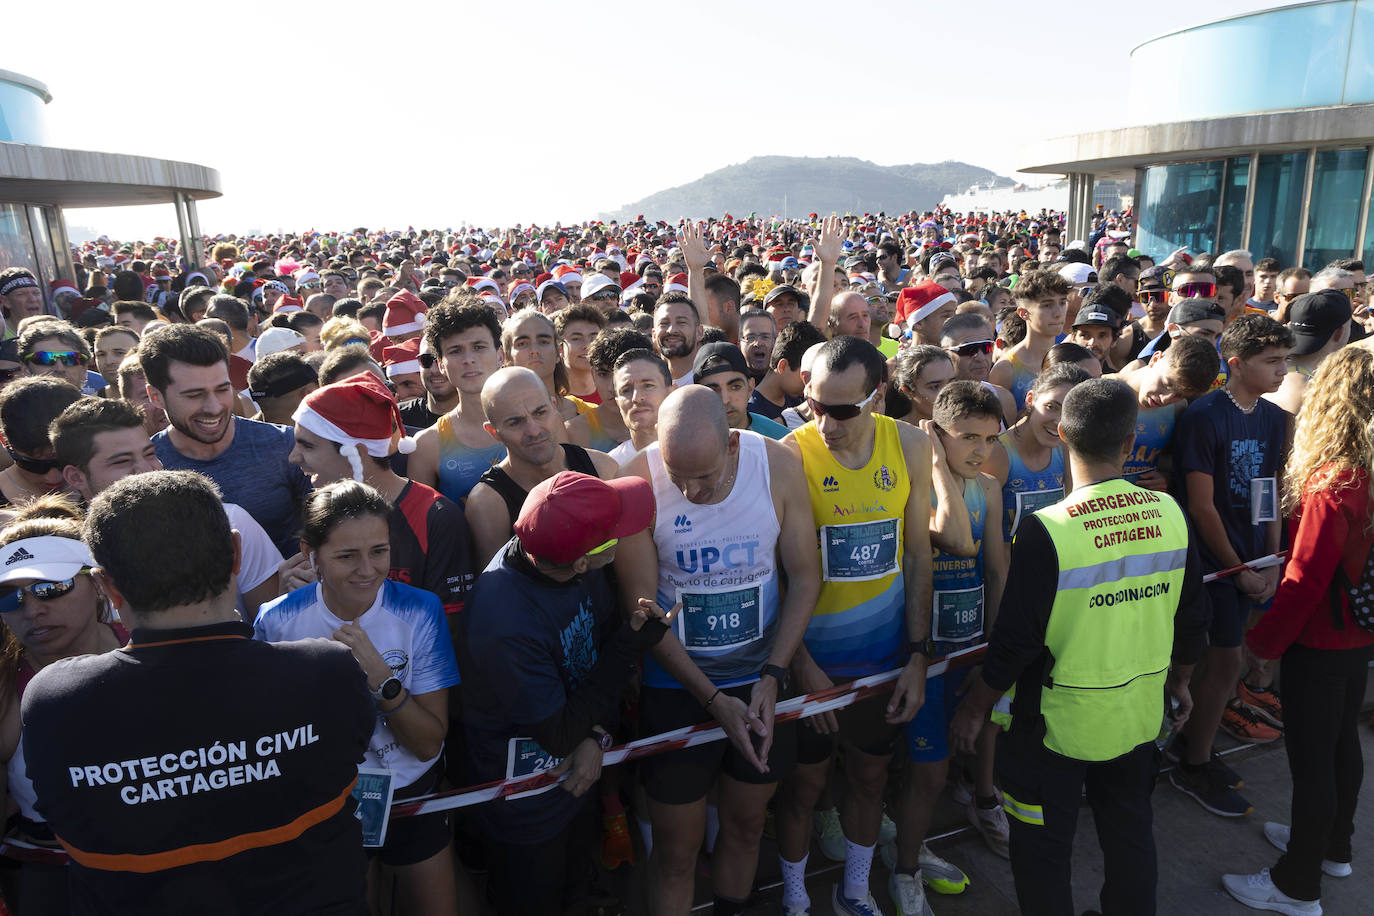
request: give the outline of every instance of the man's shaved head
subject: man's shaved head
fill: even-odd
[[[496,371],[484,384],[481,395],[487,430],[505,445],[513,460],[518,459],[534,465],[545,465],[557,456],[559,431],[562,421],[545,384],[534,371],[521,367],[508,367]]]
[[[730,457],[738,450],[738,433],[730,430],[723,402],[717,393],[702,385],[691,385],[675,389],[659,408],[658,438],[662,459],[670,478],[689,501],[701,504],[712,502],[721,486]],[[727,487],[733,480],[724,482]]]
[[[494,414],[494,410],[511,396],[520,396],[530,386],[535,386],[548,398],[548,390],[538,375],[529,369],[521,367],[506,367],[496,371],[484,383],[481,393],[481,403],[488,422],[497,423],[497,418]]]

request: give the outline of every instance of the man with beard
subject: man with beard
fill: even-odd
[[[229,377],[228,352],[220,338],[205,329],[188,325],[174,325],[140,342],[139,355],[151,404],[166,411],[171,427],[153,436],[158,458],[167,470],[195,470],[217,483],[225,500],[241,505],[266,530],[285,557],[296,554],[301,520],[299,507],[310,486],[303,473],[287,460],[295,443],[290,429],[234,416],[235,391]]]
[[[692,367],[703,333],[698,309],[687,295],[671,291],[661,298],[654,313],[654,344],[659,353],[670,364],[674,388],[693,383]]]
[[[506,367],[495,372],[482,387],[481,398],[488,432],[506,447],[506,457],[483,474],[470,493],[465,509],[474,540],[474,551],[479,569],[485,567],[511,537],[512,527],[529,492],[536,484],[566,470],[606,479],[616,476],[618,464],[607,454],[559,441],[561,420],[546,386],[532,370],[520,367]]]

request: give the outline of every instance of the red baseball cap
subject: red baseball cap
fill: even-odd
[[[627,477],[604,481],[592,476],[570,471],[563,471],[537,485],[530,491],[513,529],[527,553],[547,562],[563,565],[571,563],[609,540],[626,537],[644,530],[652,523],[656,508],[652,487],[643,478]]]

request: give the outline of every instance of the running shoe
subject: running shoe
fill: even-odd
[[[1286,852],[1291,838],[1291,830],[1289,826],[1273,822],[1266,822],[1263,829],[1265,838],[1276,848],[1282,852]],[[1324,859],[1321,866],[1322,873],[1332,877],[1349,877],[1353,871],[1351,863],[1345,862],[1340,862]]]
[[[934,916],[928,902],[920,876],[903,875],[894,872],[888,878],[888,893],[895,906],[899,916]]]
[[[782,906],[782,910],[783,916],[811,916],[811,909],[809,901],[803,905],[791,905],[784,902]]]
[[[1271,742],[1282,736],[1281,732],[1260,718],[1258,713],[1235,698],[1227,704],[1220,723],[1221,728],[1237,740],[1246,743],[1259,744]]]
[[[1287,896],[1274,885],[1267,868],[1254,875],[1227,874],[1221,878],[1225,889],[1234,899],[1251,908],[1276,912],[1292,916],[1322,916],[1320,901],[1303,901]]]
[[[881,820],[878,843],[878,845],[895,842],[897,829],[893,821],[884,810]]]
[[[854,900],[843,896],[840,883],[837,883],[834,887],[832,895],[832,908],[836,916],[884,916],[871,893],[866,893],[863,899]]]
[[[1207,811],[1222,817],[1238,817],[1248,815],[1254,807],[1237,792],[1226,785],[1226,780],[1210,767],[1205,766],[1189,771],[1181,765],[1170,772],[1169,777],[1172,785],[1195,800]]]
[[[1219,752],[1214,749],[1211,753],[1208,765],[1218,776],[1226,781],[1227,787],[1234,790],[1244,787],[1244,781],[1241,776],[1224,763]],[[1187,742],[1186,735],[1179,733],[1164,751],[1163,756],[1177,766],[1187,755]]]
[[[974,785],[961,774],[955,779],[950,781],[950,792],[952,800],[958,805],[967,807],[974,802]]]
[[[1283,731],[1282,708],[1280,698],[1272,687],[1261,689],[1251,688],[1242,680],[1237,683],[1236,699],[1256,712],[1260,718],[1278,730]]]
[[[975,802],[965,807],[969,822],[982,836],[985,843],[993,853],[1005,859],[1009,859],[1009,827],[1004,809],[1000,804],[990,808],[981,808]]]
[[[919,851],[918,863],[924,884],[934,892],[944,895],[956,895],[962,893],[970,883],[968,876],[956,866],[935,854],[923,843]],[[880,846],[880,857],[890,873],[897,873],[896,843]]]
[[[826,858],[834,862],[844,862],[846,857],[846,840],[841,826],[839,813],[836,808],[816,810],[814,817],[816,833],[820,850]]]
[[[633,843],[629,831],[626,815],[622,813],[602,816],[602,843],[600,857],[602,866],[609,871],[626,864],[634,865]]]

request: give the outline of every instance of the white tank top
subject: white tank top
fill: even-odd
[[[720,688],[756,681],[771,651],[776,631],[779,596],[776,556],[780,525],[774,509],[764,436],[740,429],[738,470],[729,497],[717,504],[701,505],[688,501],[668,477],[657,442],[645,450],[657,507],[654,537],[659,559],[657,602],[668,610],[681,600],[683,608],[674,621],[674,631],[702,672]],[[643,682],[648,686],[676,688],[683,686],[647,655]]]

